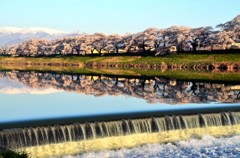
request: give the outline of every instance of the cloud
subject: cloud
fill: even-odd
[[[52,88],[46,88],[40,89],[34,88],[24,87],[26,88],[21,88],[5,87],[7,88],[2,88],[0,89],[0,93],[5,94],[29,94],[42,95],[56,93],[63,92],[63,90],[59,90]]]
[[[0,93],[5,94],[28,94],[43,95],[56,93],[63,92],[63,90],[59,90],[51,87],[47,88],[34,88],[26,86],[21,83],[17,81],[11,80],[5,79],[7,78],[3,78],[1,79],[0,80]]]

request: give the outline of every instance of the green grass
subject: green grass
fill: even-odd
[[[183,64],[187,64],[185,65],[196,63],[208,63],[223,62],[227,62],[231,63],[234,62],[239,62],[240,58],[240,54],[230,54],[226,55],[220,54],[214,54],[210,55],[204,54],[180,54],[176,55],[171,55],[160,57],[142,57],[136,60],[135,62],[138,63],[156,63],[163,62],[168,63]]]
[[[156,64],[164,62],[164,63],[169,64],[175,64],[190,65],[198,63],[204,64],[205,63],[214,63],[218,62],[231,63],[239,63],[240,59],[240,54],[178,54],[176,55],[169,55],[154,57],[149,56],[145,57],[139,56],[117,56],[113,57],[109,56],[61,56],[61,55],[54,57],[44,57],[40,58],[28,57],[5,57],[1,56],[0,61],[25,62],[38,62],[42,63],[44,62],[75,63],[91,63],[95,62],[102,63],[122,63],[127,64],[131,63],[138,64]]]
[[[219,72],[203,71],[181,70],[169,70],[165,71],[157,70],[149,69],[151,70],[137,69],[129,69],[123,68],[119,69],[101,68],[94,69],[90,68],[66,67],[44,66],[46,67],[36,66],[21,66],[23,67],[15,66],[6,66],[2,65],[1,67],[0,65],[0,71],[12,70],[23,71],[33,71],[50,72],[68,74],[76,74],[97,75],[109,75],[113,76],[134,77],[138,77],[142,76],[147,77],[153,77],[157,76],[160,77],[176,79],[183,80],[190,80],[218,82],[233,82],[240,83],[240,73],[236,72]]]
[[[176,55],[170,55],[157,57],[125,56],[117,56],[113,57],[105,56],[102,57],[98,56],[87,56],[83,57],[77,56],[66,56],[46,57],[42,58],[26,57],[0,57],[0,62],[10,62],[16,64],[4,64],[0,65],[0,70],[9,70],[32,71],[36,71],[64,73],[78,74],[101,75],[129,76],[145,76],[149,77],[160,76],[170,78],[185,80],[196,80],[219,81],[240,82],[240,73],[236,72],[213,72],[207,71],[175,70],[168,70],[164,72],[160,70],[146,70],[138,68],[131,69],[121,68],[116,69],[106,68],[100,68],[96,69],[82,66],[76,67],[72,66],[64,67],[66,66],[30,65],[18,65],[15,63],[22,63],[27,62],[44,64],[42,63],[76,63],[80,64],[87,63],[110,63],[114,64],[118,63],[123,64],[160,64],[163,62],[167,64],[179,64],[186,65],[201,64],[226,63],[235,63],[239,64],[240,58],[240,54],[226,54],[228,55],[220,54],[178,54]]]

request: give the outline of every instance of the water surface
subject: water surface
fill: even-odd
[[[167,78],[159,76],[122,76],[114,75],[68,74],[52,72],[22,71],[0,71],[0,98],[1,102],[0,119],[0,146],[15,150],[23,150],[36,156],[43,157],[50,157],[77,154],[81,157],[98,154],[91,151],[121,148],[127,148],[149,143],[175,143],[179,141],[203,136],[207,134],[216,137],[226,137],[240,134],[239,126],[240,122],[240,82],[205,80],[177,80],[173,78]],[[128,157],[134,156],[130,153],[120,150],[119,152]],[[159,145],[164,149],[168,150],[168,147]],[[104,151],[99,154],[110,154]],[[112,154],[119,156],[118,151]],[[179,153],[184,151],[178,148]],[[155,153],[155,155],[160,155],[163,153]],[[134,147],[133,151],[139,149]]]
[[[224,106],[233,106],[238,105],[240,94],[240,84],[202,82],[192,81],[180,81],[173,79],[169,79],[158,77],[129,77],[107,76],[99,76],[75,74],[64,74],[36,72],[30,72],[6,71],[0,73],[0,88],[1,109],[0,114],[1,116],[0,123],[44,119],[101,115],[112,114],[157,111],[164,111],[192,109],[198,110],[204,108],[216,108]]]

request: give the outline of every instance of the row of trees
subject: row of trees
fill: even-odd
[[[98,53],[98,54],[109,53],[122,53],[129,52],[133,53],[140,52],[147,53],[151,52],[160,53],[164,51],[172,46],[176,47],[178,51],[197,50],[225,49],[229,48],[236,43],[240,42],[240,15],[231,21],[218,25],[219,30],[215,30],[211,27],[204,27],[196,28],[192,29],[188,27],[179,27],[175,26],[165,29],[150,28],[145,30],[145,31],[134,34],[118,35],[119,34],[110,35],[106,35],[102,33],[89,34],[84,36],[74,37],[68,37],[52,41],[38,40],[31,40],[5,50],[2,50],[2,54],[30,56],[46,55],[61,54],[65,55],[68,54],[77,54],[81,55]]]

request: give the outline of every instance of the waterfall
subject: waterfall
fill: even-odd
[[[32,146],[55,143],[73,141],[81,140],[85,140],[108,137],[115,136],[122,136],[131,134],[159,132],[172,130],[176,130],[197,128],[201,128],[213,126],[222,126],[240,124],[240,112],[223,112],[221,113],[208,114],[186,115],[177,115],[161,117],[156,117],[141,119],[126,119],[114,121],[104,122],[96,122],[76,123],[69,125],[60,125],[40,127],[32,128],[25,128],[5,129],[0,132],[0,146],[12,149],[17,148],[28,146]]]

